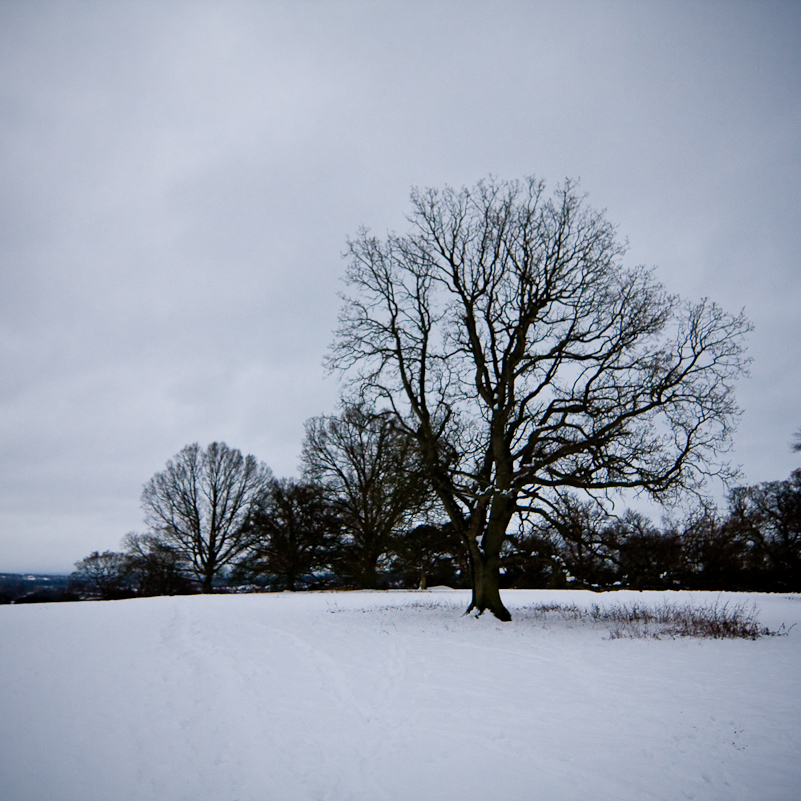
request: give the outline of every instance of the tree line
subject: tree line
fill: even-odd
[[[733,387],[747,367],[744,340],[751,326],[743,313],[731,315],[707,299],[692,303],[668,292],[644,266],[624,267],[625,248],[612,225],[569,180],[548,197],[543,182],[532,177],[519,181],[482,180],[472,187],[412,190],[408,232],[377,237],[364,228],[347,245],[346,293],[327,363],[342,379],[342,414],[312,419],[307,427],[301,480],[275,479],[263,465],[222,444],[188,446],[146,485],[142,501],[150,533],[132,538],[124,553],[132,565],[175,558],[175,574],[210,592],[224,573],[238,581],[290,588],[317,584],[374,587],[444,571],[473,591],[469,609],[510,620],[498,590],[505,585],[635,586],[708,584],[716,573],[740,587],[784,587],[796,581],[796,524],[775,510],[794,503],[798,479],[734,492],[723,516],[706,506],[686,520],[659,529],[633,512],[613,516],[612,498],[630,491],[666,505],[686,497],[703,497],[710,476],[731,481],[736,474],[725,460],[738,414]]]
[[[348,408],[340,416],[316,418],[308,422],[301,479],[274,478],[266,467],[221,443],[188,446],[146,485],[141,501],[152,531],[124,537],[122,552],[93,553],[76,563],[70,596],[102,599],[215,591],[269,591],[344,588],[425,588],[436,583],[464,589],[472,586],[469,555],[417,472],[411,444],[399,436],[388,415]],[[724,513],[707,503],[659,526],[643,514],[629,508],[616,516],[594,501],[567,494],[550,520],[521,520],[517,528],[507,532],[500,559],[500,586],[509,588],[668,589],[764,591],[801,591],[801,472],[796,470],[787,480],[733,489]],[[236,515],[230,507],[232,497],[239,504]]]
[[[391,415],[352,405],[339,415],[321,416],[307,421],[300,479],[276,478],[265,464],[222,443],[211,443],[205,450],[197,444],[187,446],[144,486],[141,502],[149,532],[126,535],[123,552],[93,553],[77,564],[75,578],[100,596],[161,592],[212,591],[228,583],[255,588],[289,589],[330,586],[377,588],[384,585],[390,563],[397,565],[409,548],[399,542],[408,528],[432,515],[432,494],[419,468],[413,441],[399,431]]]

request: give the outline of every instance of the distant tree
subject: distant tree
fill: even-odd
[[[319,484],[288,479],[272,480],[255,510],[250,523],[251,545],[248,553],[237,566],[236,575],[242,577],[276,577],[284,590],[297,590],[299,581],[309,582],[313,573],[327,569],[340,536],[342,521],[337,510]]]
[[[502,587],[525,589],[536,589],[541,588],[562,589],[572,586],[568,581],[568,575],[571,581],[575,579],[568,571],[562,552],[562,543],[560,537],[541,520],[539,527],[521,523],[518,531],[508,537],[501,552],[501,579]]]
[[[200,582],[204,593],[212,592],[214,580],[221,570],[243,555],[250,545],[251,522],[252,516],[272,477],[268,468],[251,455],[243,457],[240,451],[214,441],[204,450],[197,444],[188,445],[167,464],[165,470],[154,475],[144,487],[142,505],[147,522],[158,536],[175,548],[182,559],[187,561]]]
[[[528,535],[543,544],[549,543],[551,556],[564,572],[567,583],[572,586],[598,589],[612,586],[619,575],[619,544],[609,529],[610,517],[603,505],[593,500],[583,500],[573,493],[564,493]]]
[[[71,577],[74,584],[82,588],[94,597],[105,600],[124,597],[132,594],[130,588],[128,578],[128,562],[124,553],[108,551],[101,553],[95,551],[83,559],[75,563],[75,570]]]
[[[449,523],[434,524],[424,523],[413,527],[407,531],[400,532],[394,537],[390,546],[392,557],[391,570],[404,574],[406,586],[416,586],[423,590],[427,589],[431,580],[454,587],[462,584],[469,576],[469,570],[464,562],[466,555],[463,544]]]
[[[607,492],[632,489],[662,500],[700,487],[708,474],[729,475],[716,456],[728,447],[737,410],[731,387],[744,368],[742,340],[750,325],[742,315],[729,315],[707,300],[693,306],[667,293],[645,268],[623,269],[615,228],[590,207],[569,180],[548,200],[541,181],[502,182],[489,179],[470,189],[412,191],[411,232],[380,240],[364,230],[349,245],[347,280],[353,294],[345,299],[329,364],[346,375],[355,396],[392,409],[396,426],[416,440],[425,471],[449,519],[471,555],[473,588],[470,608],[510,619],[499,593],[502,550],[516,514],[549,516],[565,491],[582,491],[603,498]]]
[[[789,591],[801,591],[801,470],[795,470],[788,480],[764,483],[754,486],[737,488],[731,493],[728,525],[740,531],[740,540],[748,540],[762,561],[761,568],[767,583],[761,589]]]
[[[379,563],[386,556],[393,537],[402,531],[429,505],[430,491],[420,472],[420,462],[415,440],[398,425],[394,413],[375,412],[366,405],[350,405],[340,415],[312,418],[307,422],[302,454],[303,474],[308,480],[322,485],[341,518],[345,536],[341,544],[337,566],[347,579],[358,586],[372,588],[377,587]]]
[[[680,543],[681,551],[681,587],[693,590],[740,590],[753,589],[752,576],[753,557],[751,547],[741,528],[734,526],[710,503],[704,502],[688,514],[684,519],[670,523],[667,527],[666,534]]]
[[[610,550],[617,553],[618,582],[621,586],[641,590],[675,589],[680,586],[683,567],[681,540],[673,531],[661,531],[643,514],[628,508],[622,516],[611,521],[604,527],[603,536]]]
[[[123,540],[127,562],[128,579],[138,595],[149,596],[187,594],[193,592],[193,583],[190,577],[192,568],[181,556],[180,552],[162,537],[151,533],[145,534],[129,533]]]

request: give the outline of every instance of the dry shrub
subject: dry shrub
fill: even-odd
[[[790,631],[783,625],[775,631],[758,624],[758,611],[755,605],[743,603],[732,605],[718,600],[711,604],[700,606],[691,603],[675,604],[666,601],[654,607],[636,602],[629,604],[622,603],[602,607],[595,603],[587,609],[573,604],[542,604],[527,608],[527,612],[541,618],[551,615],[556,615],[565,620],[588,622],[609,626],[609,639],[631,638],[696,637],[719,639],[728,638],[755,639],[765,636],[786,636]]]

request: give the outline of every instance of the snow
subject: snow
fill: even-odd
[[[508,591],[503,598],[516,617],[511,624],[463,616],[467,594],[436,589],[430,592],[320,593],[181,597],[0,607],[0,796],[7,801],[368,801],[420,799],[594,800],[707,799],[782,801],[801,797],[801,762],[797,756],[801,719],[801,625],[785,636],[755,640],[611,639],[603,626],[529,614],[524,608],[536,603],[692,602],[715,602],[719,594]],[[722,596],[721,601],[757,603],[760,623],[773,628],[801,622],[801,595]]]

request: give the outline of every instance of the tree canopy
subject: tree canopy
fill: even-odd
[[[745,368],[743,339],[750,326],[743,314],[728,314],[707,299],[693,304],[667,292],[647,268],[622,266],[625,248],[603,213],[593,210],[570,180],[548,197],[542,181],[531,178],[521,181],[483,180],[471,188],[413,190],[409,232],[379,239],[364,229],[348,245],[347,294],[328,364],[345,373],[354,396],[392,410],[398,427],[414,437],[428,478],[452,524],[470,553],[473,585],[471,608],[509,619],[498,592],[500,553],[514,515],[554,516],[564,492],[581,491],[601,497],[615,490],[636,490],[663,501],[685,490],[700,491],[707,476],[730,474],[717,455],[727,450],[737,412],[732,385]]]

